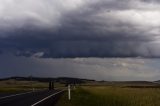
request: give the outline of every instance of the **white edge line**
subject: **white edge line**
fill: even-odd
[[[31,105],[31,106],[35,106],[40,103],[50,98],[51,97],[56,95],[66,90],[61,90],[63,91],[60,91],[51,95],[48,96],[37,102]]]
[[[32,93],[34,91],[29,91],[31,92],[28,92],[16,94],[3,97],[0,98],[0,100],[3,99],[16,96],[25,94]]]

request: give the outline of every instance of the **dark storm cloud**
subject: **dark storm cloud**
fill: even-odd
[[[0,49],[0,54],[2,54],[3,53]]]
[[[141,0],[142,2],[146,2],[149,3],[147,2],[152,3],[160,3],[160,1],[158,0]]]
[[[25,1],[27,5],[18,13],[14,13],[18,8],[12,10],[10,9],[6,9],[5,7],[7,3],[4,3],[4,10],[0,11],[9,10],[4,14],[0,14],[0,16],[4,15],[3,17],[3,21],[0,21],[1,25],[0,26],[1,31],[0,36],[0,49],[7,52],[11,52],[18,56],[33,56],[39,53],[38,57],[51,57],[55,58],[64,57],[135,57],[139,56],[146,57],[159,57],[160,48],[159,46],[159,36],[160,32],[159,27],[160,26],[159,22],[160,12],[158,7],[155,6],[159,5],[156,0],[152,0],[153,4],[146,0],[137,0],[133,1],[121,0],[101,0],[103,1],[94,0],[91,2],[83,0],[79,0],[75,1],[71,0],[67,0],[66,3],[69,3],[69,6],[65,6],[61,0],[56,2],[47,0],[45,1],[41,0],[36,2],[34,1],[32,6],[30,1],[23,0],[21,3],[23,7]],[[9,3],[14,7],[18,4],[14,2]],[[37,2],[39,4],[33,4]]]

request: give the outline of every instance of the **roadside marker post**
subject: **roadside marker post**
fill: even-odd
[[[68,99],[71,100],[71,88],[69,84],[68,87]]]

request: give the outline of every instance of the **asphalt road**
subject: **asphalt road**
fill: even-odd
[[[0,98],[3,97],[13,95],[17,94],[26,93],[25,91],[21,91],[19,92],[15,92],[17,93],[11,92],[13,93],[7,92],[0,92]],[[32,91],[27,91],[30,92]]]
[[[54,106],[54,104],[58,98],[61,94],[61,91],[55,90],[46,90],[44,91],[39,91],[24,93],[15,95],[15,96],[13,95],[9,96],[9,95],[4,97],[0,97],[0,106]]]

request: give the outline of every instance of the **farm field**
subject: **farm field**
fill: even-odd
[[[76,90],[72,90],[71,93],[71,98],[70,102],[67,98],[67,92],[61,97],[56,105],[57,106],[160,106],[160,88],[141,88],[143,87],[137,88],[139,87],[134,88],[130,87],[112,86],[83,86],[81,87],[77,87]]]
[[[31,81],[19,81],[11,79],[11,80],[0,81],[0,93],[14,93],[18,92],[16,93],[20,92],[33,90],[48,89],[48,87],[49,83],[45,82]],[[61,87],[65,85],[59,83],[55,83],[55,87]]]

